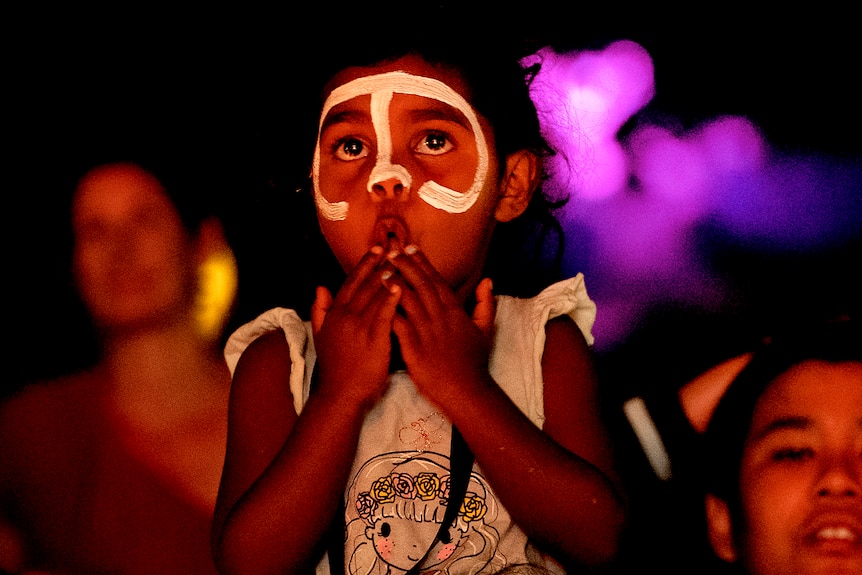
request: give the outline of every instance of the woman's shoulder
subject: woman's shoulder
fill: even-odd
[[[68,420],[68,414],[77,414],[71,419],[78,419],[85,415],[80,411],[82,404],[92,404],[98,394],[99,378],[95,371],[85,371],[58,377],[54,379],[37,381],[26,385],[4,400],[0,406],[0,426],[25,429],[37,425],[44,426],[54,424],[58,425]]]
[[[98,440],[100,395],[98,377],[92,372],[83,372],[50,380],[30,383],[10,397],[4,400],[0,408],[0,465],[4,469],[4,474],[13,472],[13,468],[25,475],[38,476],[41,472],[68,466],[81,459],[84,451],[88,450],[93,442]]]

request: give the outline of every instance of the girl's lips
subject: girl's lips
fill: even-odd
[[[815,518],[807,527],[805,539],[811,544],[819,546],[827,545],[833,547],[862,550],[862,523],[854,514],[837,512],[839,513],[826,513]]]
[[[408,229],[404,221],[397,217],[392,215],[379,218],[375,224],[372,237],[373,245],[381,245],[387,252],[394,251],[400,251],[409,244],[409,234]]]

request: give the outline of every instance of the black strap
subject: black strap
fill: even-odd
[[[472,470],[473,454],[463,438],[457,429],[453,424],[452,431],[450,458],[450,480],[449,497],[443,518],[437,533],[424,554],[405,575],[418,575],[424,562],[436,544],[444,537],[456,518],[466,494]]]
[[[451,433],[449,497],[442,521],[436,534],[422,558],[405,575],[417,575],[420,571],[422,565],[435,545],[444,537],[456,518],[466,494],[472,470],[473,460],[473,454],[457,428],[453,424]],[[330,569],[330,575],[344,575],[344,544],[346,537],[346,527],[344,523],[345,509],[344,497],[340,496],[338,500],[336,512],[327,532],[327,550]],[[315,387],[317,376],[317,371],[313,370],[312,374],[311,389]]]

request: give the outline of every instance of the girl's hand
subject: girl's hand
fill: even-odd
[[[370,409],[382,395],[386,388],[391,350],[391,331],[396,308],[400,298],[401,289],[398,285],[386,286],[382,280],[383,273],[392,268],[390,263],[383,261],[383,250],[376,246],[367,253],[350,274],[334,299],[326,288],[319,286],[311,312],[312,327],[318,359],[319,390],[329,394],[338,401],[346,401],[363,406],[364,410]]]
[[[488,382],[488,361],[495,311],[495,304],[490,279],[483,280],[476,289],[477,303],[472,319],[467,314],[451,289],[422,253],[411,248],[389,259],[399,272],[398,276],[393,276],[392,283],[402,286],[401,307],[404,313],[395,315],[393,328],[398,338],[409,374],[422,394],[442,407],[451,401],[457,401],[465,382],[477,381]]]

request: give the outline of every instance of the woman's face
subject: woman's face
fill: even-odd
[[[469,104],[469,93],[459,74],[437,68],[417,57],[405,57],[389,64],[343,70],[334,78],[322,113],[313,171],[315,198],[323,233],[344,270],[349,273],[371,246],[381,245],[386,249],[401,249],[410,243],[418,246],[454,290],[471,289],[478,282],[493,228],[500,189],[492,131]]]
[[[753,574],[833,575],[862,573],[862,419],[862,363],[850,362],[836,364],[811,360],[796,366],[778,378],[759,399],[744,450],[740,476],[743,517],[737,537],[741,560]]]
[[[81,296],[96,324],[104,329],[119,329],[161,320],[184,309],[190,300],[194,282],[190,240],[175,208],[157,178],[135,165],[113,164],[93,168],[79,183],[73,203],[72,219],[74,238],[73,267]]]

